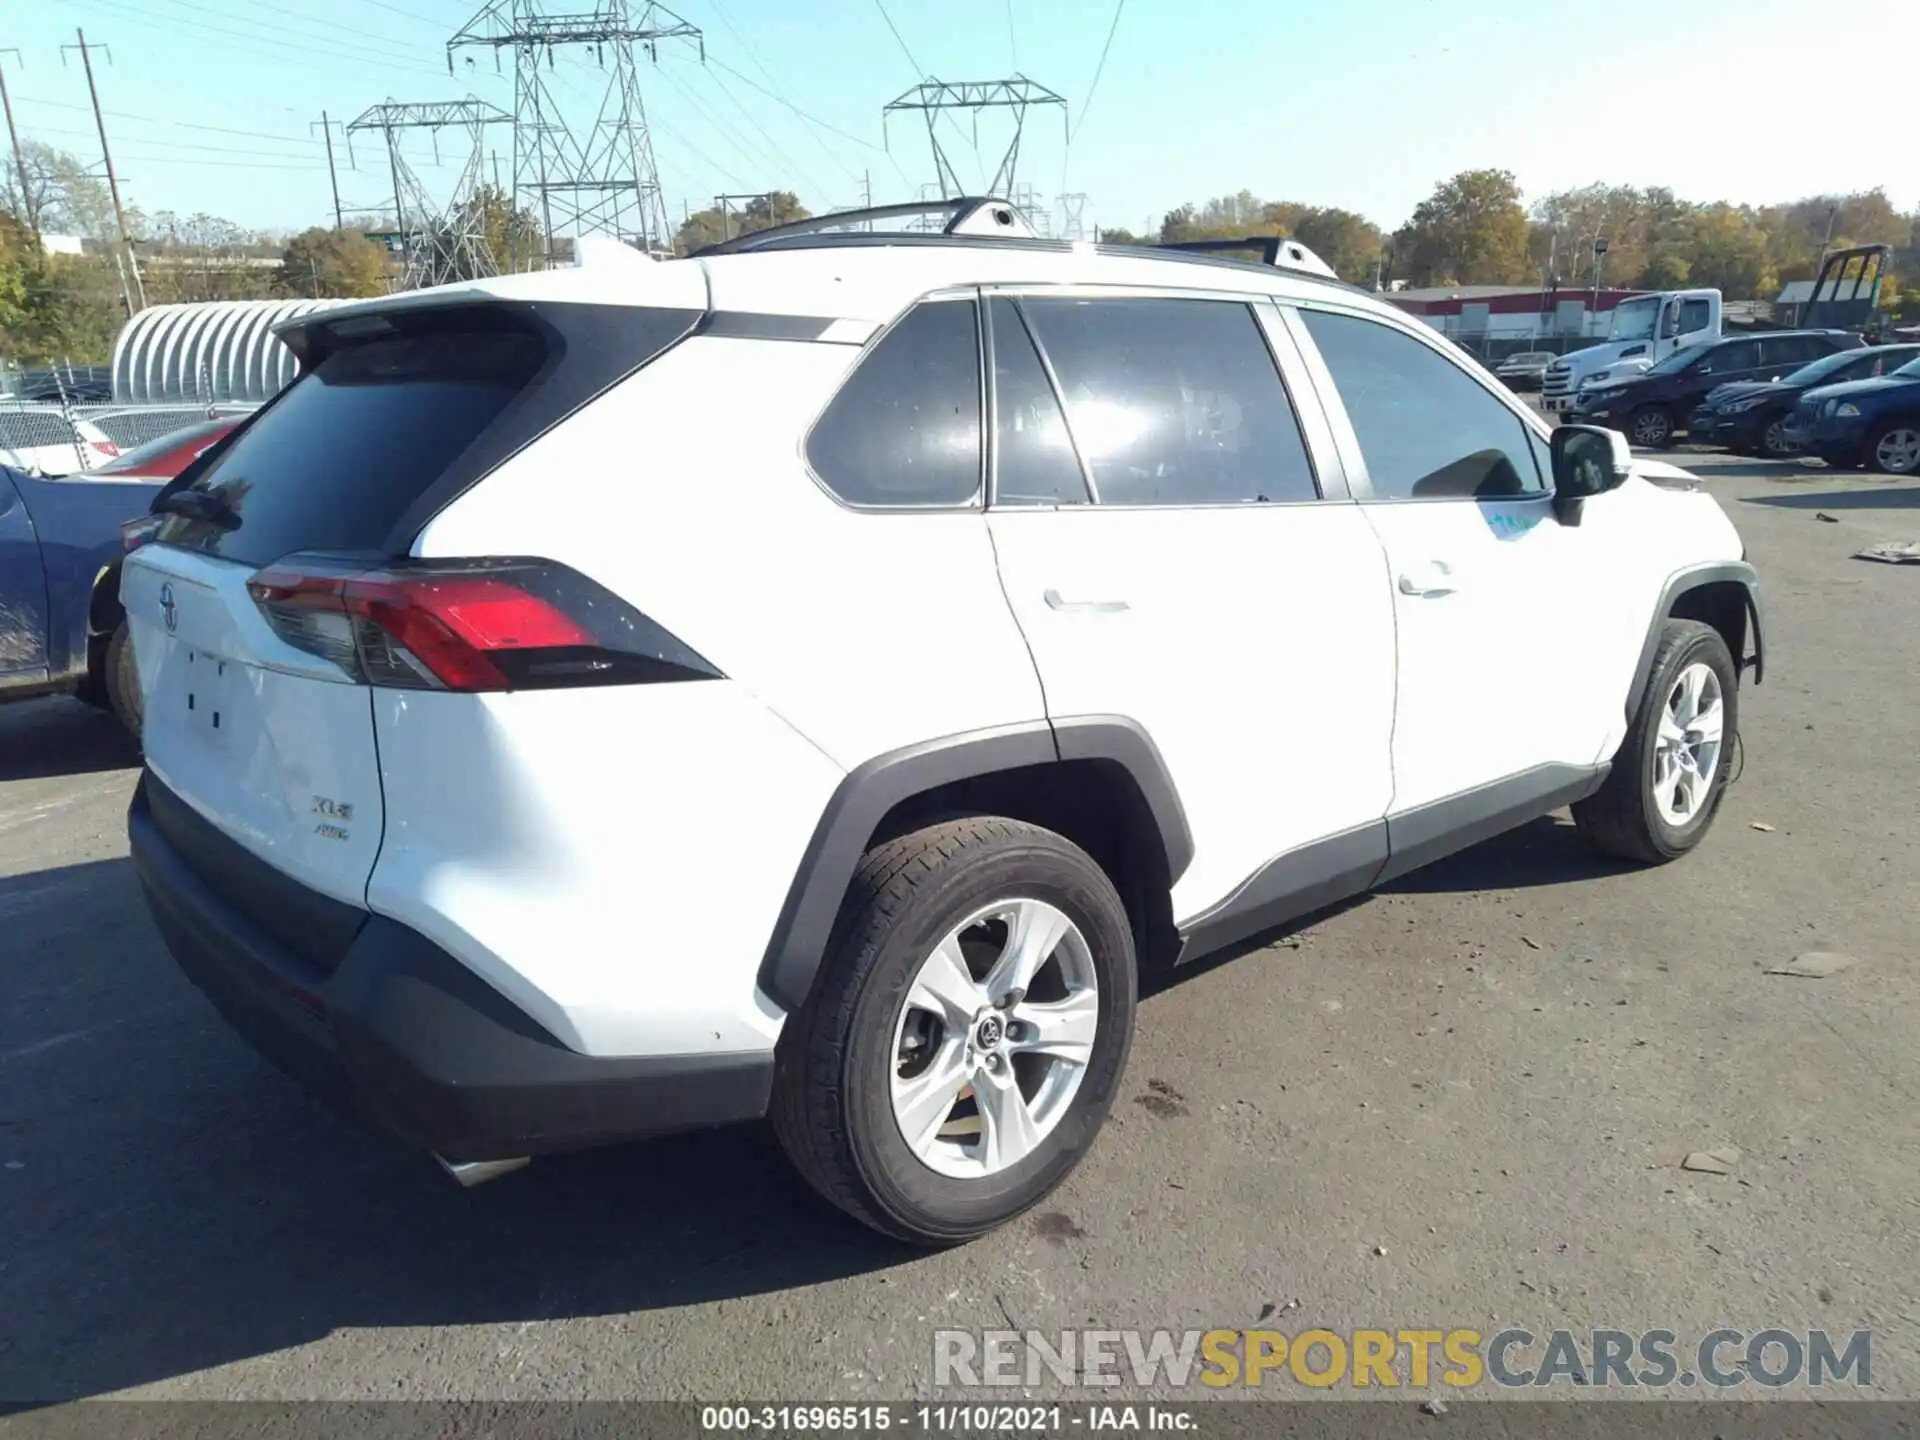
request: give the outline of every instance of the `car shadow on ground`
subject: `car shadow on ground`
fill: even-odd
[[[1639,868],[1600,854],[1580,835],[1566,815],[1545,816],[1398,878],[1379,888],[1309,914],[1187,964],[1152,963],[1142,972],[1140,998],[1148,999],[1256,951],[1287,942],[1293,936],[1339,914],[1368,903],[1374,894],[1417,894],[1529,888],[1582,882]]]
[[[1850,490],[1741,497],[1742,503],[1781,508],[1816,510],[1905,509],[1920,508],[1920,485],[1884,480],[1874,482],[1874,488]]]
[[[68,697],[56,697],[0,705],[0,782],[80,775],[137,767],[140,763],[140,746],[111,713]]]
[[[663,1388],[671,1377],[646,1378],[646,1312],[800,1287],[908,1263],[917,1253],[873,1233],[815,1198],[790,1171],[766,1127],[752,1125],[555,1158],[465,1192],[426,1158],[387,1143],[311,1097],[248,1050],[174,967],[146,917],[130,862],[121,858],[0,880],[0,1163],[0,1297],[0,1401],[36,1403],[98,1395],[318,1341],[337,1329],[523,1324],[585,1316],[639,1313],[633,1338],[642,1388]]]

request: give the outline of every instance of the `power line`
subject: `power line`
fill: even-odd
[[[722,24],[733,38],[740,43],[742,50],[774,89],[768,91],[756,85],[755,89],[773,99],[796,115],[825,154],[852,179],[859,180],[863,177],[843,160],[835,149],[827,144],[819,130],[825,122],[819,122],[793,104],[781,93],[778,80],[749,41],[732,22],[720,0],[710,1]],[[721,62],[713,61],[714,66],[738,74]],[[845,137],[864,145],[869,143],[851,135]],[[835,127],[825,126],[829,131]]]
[[[200,37],[187,31],[204,32],[224,39],[229,49],[285,63],[284,56],[291,55],[310,62],[316,55],[364,66],[369,63],[369,57],[327,49],[303,42],[280,45],[267,49],[275,43],[261,37],[183,18],[162,18],[117,0],[64,0],[69,5],[99,6],[116,16],[128,18],[195,39]],[[445,72],[388,60],[383,63],[387,69],[431,76],[438,80],[446,80]]]
[[[766,95],[802,119],[870,149],[879,150],[885,148],[865,138],[855,135],[817,117],[756,82],[744,74],[709,54],[707,58],[707,63],[724,71],[760,93]]]
[[[767,128],[761,124],[734,92],[717,75],[708,69],[708,77],[765,143],[770,154],[816,191],[823,193],[826,188],[820,185],[817,178],[810,173],[779,145]]]
[[[123,112],[109,109],[102,112],[108,116],[176,127],[253,138],[262,138],[293,143],[318,145],[322,143],[309,137],[287,136],[269,132],[180,121],[131,112]],[[88,107],[77,103],[42,99],[32,97],[19,97],[19,103],[55,108],[85,111]]]
[[[216,8],[201,4],[194,0],[164,0],[171,5],[266,30],[275,35],[283,33],[296,38],[303,44],[310,38],[318,39],[345,49],[371,51],[376,54],[390,54],[379,46],[405,46],[408,42],[387,36],[356,33],[360,39],[336,39],[333,34],[288,26],[282,22],[259,21],[227,9]],[[253,0],[256,7],[301,19],[309,19],[304,13],[266,0]],[[372,41],[364,45],[361,40]]]
[[[1018,69],[1018,60],[1017,37],[1014,20],[1013,5],[1013,0],[1006,0],[1006,12],[1011,56],[1014,69]]]
[[[885,22],[917,76],[922,79],[927,78],[926,73],[920,65],[886,8],[883,0],[874,0]]]
[[[1126,0],[1117,0],[1112,21],[1100,54],[1089,90],[1081,106],[1080,114],[1068,136],[1067,143],[1069,147],[1084,122],[1101,79]]]

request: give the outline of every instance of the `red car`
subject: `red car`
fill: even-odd
[[[242,417],[222,417],[186,426],[120,454],[118,458],[89,472],[96,476],[139,477],[145,479],[172,479],[202,453],[223,438],[241,423]]]

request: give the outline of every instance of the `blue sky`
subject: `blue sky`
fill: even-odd
[[[791,186],[815,210],[857,202],[867,173],[877,202],[909,197],[935,174],[917,117],[895,116],[884,149],[880,106],[930,73],[944,80],[994,79],[1018,70],[1068,98],[1072,146],[1058,113],[1031,112],[1019,175],[1050,199],[1064,188],[1089,194],[1088,221],[1138,228],[1172,205],[1246,187],[1263,196],[1350,207],[1391,228],[1444,176],[1475,165],[1512,169],[1529,195],[1597,180],[1670,186],[1687,198],[1761,202],[1882,185],[1903,209],[1920,205],[1920,176],[1902,132],[1870,107],[1855,127],[1820,121],[1821,96],[1839,96],[1883,55],[1911,55],[1920,30],[1915,0],[1857,0],[1816,26],[1803,0],[1534,0],[1124,0],[1099,88],[1089,94],[1115,0],[761,0],[758,0],[680,0],[674,10],[706,32],[707,65],[689,45],[666,45],[642,78],[671,216],[720,192]],[[112,54],[96,71],[128,200],[150,210],[209,211],[254,228],[295,228],[326,220],[330,205],[318,117],[350,118],[376,101],[452,99],[471,92],[511,110],[512,82],[484,53],[449,77],[443,41],[480,7],[464,0],[6,0],[0,44],[23,134],[97,157],[78,55],[61,56],[77,25]],[[1006,142],[1003,118],[981,119],[977,157],[966,120],[941,130],[963,178],[979,185]],[[339,152],[346,205],[377,207],[390,193],[377,139],[356,140],[357,172]],[[602,84],[589,58],[576,57],[554,72],[563,102],[577,116]],[[452,186],[460,142],[448,133],[438,169],[424,134],[408,144],[430,194]],[[552,0],[549,11],[588,10],[590,0]],[[494,142],[510,168],[506,127]]]

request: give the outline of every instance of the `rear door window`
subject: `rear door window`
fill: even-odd
[[[1758,345],[1754,340],[1743,340],[1715,347],[1702,356],[1694,372],[1703,377],[1710,375],[1725,379],[1758,367]]]
[[[1315,500],[1320,497],[1300,427],[1271,352],[1249,307],[1243,303],[1195,299],[1040,299],[1022,300],[1021,308],[1059,383],[1072,434],[1092,476],[1097,504],[1185,506]]]
[[[1016,305],[1006,298],[991,301],[992,346],[994,375],[995,446],[993,503],[997,505],[1057,505],[1086,503],[1089,498],[1084,478],[1055,390],[1043,367]]]

